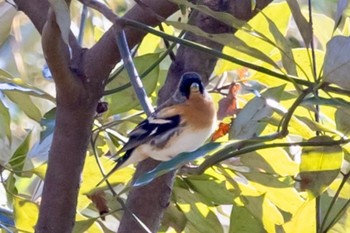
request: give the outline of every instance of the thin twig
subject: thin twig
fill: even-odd
[[[248,140],[240,141],[231,145],[223,150],[216,153],[203,162],[197,169],[197,174],[201,174],[208,168],[218,163],[227,159],[251,152],[259,150],[280,147],[286,147],[297,146],[306,147],[331,146],[345,144],[350,142],[350,139],[343,139],[331,141],[309,141],[305,142],[283,143],[270,143],[264,144],[262,143],[256,144],[251,144],[253,141],[249,138]],[[237,145],[243,145],[245,144],[250,144],[252,145],[243,148],[239,147],[238,149]],[[259,141],[258,137],[255,141]],[[221,154],[223,156],[217,156]],[[233,152],[229,152],[233,150]]]
[[[81,15],[79,30],[78,40],[77,38],[77,40],[80,46],[81,46],[83,41],[84,33],[85,30],[84,30],[86,22],[87,12],[87,7],[84,3]]]
[[[150,101],[147,96],[147,94],[144,88],[141,80],[134,65],[127,43],[127,42],[124,30],[118,25],[117,27],[116,36],[117,45],[118,45],[120,53],[124,63],[124,66],[126,69],[130,78],[130,81],[140,102],[140,103],[144,110],[148,117],[149,116],[154,112],[154,109]]]
[[[150,116],[154,111],[153,107],[147,96],[147,94],[144,88],[141,80],[138,74],[131,57],[130,50],[129,50],[124,30],[123,29],[123,21],[109,8],[105,5],[95,0],[79,0],[84,4],[98,11],[104,15],[107,19],[114,23],[114,27],[116,31],[116,41],[125,67],[127,71],[130,78],[130,81],[133,87],[142,107],[147,115]]]

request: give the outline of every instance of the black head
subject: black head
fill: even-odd
[[[188,99],[189,98],[191,93],[198,92],[200,92],[202,95],[204,92],[204,88],[200,78],[199,74],[195,72],[187,72],[183,74],[180,81],[179,89],[180,93]]]

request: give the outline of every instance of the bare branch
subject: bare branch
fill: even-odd
[[[69,50],[68,46],[64,43],[62,39],[60,30],[58,26],[54,12],[50,8],[47,21],[44,26],[42,32],[42,45],[45,57],[46,60],[52,74],[57,87],[58,92],[61,90],[74,85],[74,79],[71,71],[69,67],[70,59]]]

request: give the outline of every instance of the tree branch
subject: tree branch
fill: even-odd
[[[171,194],[175,172],[173,172],[157,178],[148,185],[140,187],[133,188],[129,193],[127,201],[127,206],[131,212],[138,216],[152,232],[157,232],[164,210],[168,206]],[[191,71],[198,72],[202,77],[204,82],[207,83],[209,77],[216,63],[217,59],[210,55],[184,46],[180,46],[175,59],[170,68],[165,84],[159,94],[158,106],[162,104],[173,94],[181,76],[184,72]],[[213,10],[226,11],[242,19],[249,19],[256,13],[251,11],[250,1],[244,1],[234,0],[228,1],[226,6],[220,5],[224,1],[216,0],[204,0],[204,4],[209,5]],[[205,31],[212,33],[220,33],[232,31],[229,27],[199,12],[193,12],[191,23],[195,24]],[[134,232],[132,233],[144,233],[143,229],[135,226],[133,218],[125,211],[118,231],[122,233]],[[134,176],[134,180],[139,176],[155,167],[159,162],[149,159],[138,164],[136,172]],[[213,42],[199,37],[187,32],[185,38],[218,50],[222,50],[222,45]],[[257,1],[257,4],[261,9],[272,1],[264,1]]]
[[[84,71],[88,77],[107,77],[116,64],[121,59],[115,40],[115,31],[117,26],[116,24],[109,29],[93,47],[86,52],[85,59],[88,64],[95,64],[92,66],[85,66]],[[131,19],[150,26],[157,26],[162,21],[159,21],[159,17],[154,16],[154,14],[150,15],[149,10],[145,10],[141,5],[136,5],[128,11],[122,19]],[[169,17],[172,14],[178,9],[177,5],[171,3],[166,0],[156,1],[158,0],[144,0],[143,3],[150,7],[158,16],[165,18]],[[129,48],[135,46],[146,34],[146,32],[141,32],[133,28],[129,27],[124,28],[126,36],[128,39]],[[99,81],[104,81],[104,79]]]

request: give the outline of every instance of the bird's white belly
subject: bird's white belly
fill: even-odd
[[[195,150],[199,148],[206,140],[212,133],[212,128],[207,129],[199,130],[190,133],[185,131],[178,136],[171,138],[171,144],[166,146],[162,148],[156,148],[148,144],[141,145],[139,149],[143,153],[156,160],[165,161],[169,160],[174,157],[180,153],[185,152],[190,152]]]

